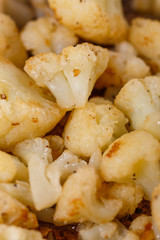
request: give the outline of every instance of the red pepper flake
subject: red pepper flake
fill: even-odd
[[[12,123],[13,126],[19,125],[21,123]]]
[[[74,77],[78,76],[79,75],[81,71],[78,69],[74,69],[73,71]]]

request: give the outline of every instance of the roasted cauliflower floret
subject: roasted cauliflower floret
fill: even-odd
[[[138,204],[142,201],[143,197],[143,191],[141,187],[136,185],[132,183],[103,183],[99,190],[99,195],[107,199],[118,199],[122,200],[123,204],[123,205],[120,211],[117,216],[119,218],[121,218],[127,215],[132,215],[135,211],[135,210],[138,206]]]
[[[114,105],[102,98],[93,98],[87,103],[85,107],[81,108],[75,109],[71,112],[70,116],[65,126],[63,134],[65,147],[67,148],[79,156],[85,157],[89,157],[94,151],[98,146],[103,150],[105,150],[107,146],[117,138],[127,132],[125,125],[127,121],[122,112],[117,109]]]
[[[145,238],[145,235],[147,231],[152,231],[152,218],[153,217],[149,216],[143,214],[139,216],[134,219],[131,223],[129,227],[129,229],[136,233],[139,236],[143,239],[147,239],[149,238]]]
[[[24,63],[27,58],[27,54],[26,51],[21,42],[19,33],[17,28],[13,20],[8,16],[4,14],[0,13],[0,55],[1,55],[7,58],[12,61],[15,65],[21,68],[24,66]]]
[[[126,21],[124,17],[120,0],[105,1],[103,0],[90,0],[86,1],[72,0],[48,0],[52,9],[55,10],[56,15],[58,19],[61,23],[69,28],[78,35],[88,41],[89,41],[101,44],[112,44],[122,40],[126,37],[127,25]]]
[[[9,226],[4,224],[0,224],[0,239],[7,240],[44,240],[40,232],[33,230],[29,230],[22,228],[14,226]]]
[[[35,137],[44,135],[52,129],[60,120],[63,116],[65,112],[58,107],[56,103],[49,101],[43,97],[42,97],[41,93],[32,80],[23,72],[10,63],[9,61],[0,57],[0,149],[8,151],[18,142],[23,140],[27,138]]]
[[[105,223],[112,220],[118,213],[122,206],[122,201],[115,199],[98,199],[97,194],[97,188],[101,181],[99,176],[96,172],[95,168],[91,166],[85,166],[78,169],[76,173],[71,174],[71,175],[64,184],[61,196],[56,206],[56,210],[54,216],[54,222],[62,225],[73,222],[79,222],[90,221],[96,223]]]
[[[28,22],[21,33],[21,39],[23,43],[25,48],[30,51],[34,55],[41,54],[39,53],[51,52],[60,53],[63,49],[64,48],[68,46],[77,44],[78,40],[78,39],[70,30],[59,24],[54,21],[54,18],[40,18],[33,21]]]
[[[108,64],[108,65],[105,71],[100,77],[97,81],[95,87],[99,89],[102,88],[112,86],[122,87],[125,83],[134,78],[142,78],[147,76],[150,75],[150,69],[142,59],[138,57],[131,54],[128,54],[124,52],[115,52],[111,51],[109,52],[110,56]]]
[[[160,35],[160,22],[156,20],[147,19],[141,18],[135,18],[132,22],[129,33],[129,40],[139,53],[151,67],[152,71],[156,72],[160,71],[160,57],[159,59],[160,51],[160,47],[159,43]]]
[[[78,159],[78,157],[68,151],[64,151],[58,159],[52,162],[52,155],[51,150],[49,146],[49,142],[45,139],[39,138],[34,139],[26,140],[17,144],[13,150],[13,153],[21,159],[24,163],[28,165],[29,177],[30,186],[33,199],[34,205],[37,210],[41,210],[45,208],[53,206],[58,200],[61,194],[62,190],[62,184],[71,173],[75,171],[80,167],[86,165],[86,162]]]
[[[154,136],[159,139],[160,139],[160,87],[160,77],[150,76],[152,77],[147,77],[143,79],[134,79],[130,81],[124,86],[116,97],[115,101],[114,102],[117,107],[129,118],[130,122],[130,128],[131,130],[138,129],[142,129],[146,130],[152,134]]]
[[[97,79],[104,71],[107,66],[108,62],[108,50],[101,47],[86,43],[77,45],[75,48],[71,46],[64,49],[60,55],[56,55],[52,53],[41,54],[33,57],[26,61],[25,70],[36,82],[40,86],[44,87],[48,87],[53,94],[56,98],[57,102],[60,107],[68,109],[72,109],[75,107],[81,107],[85,105]]]
[[[2,191],[0,191],[0,223],[4,223],[9,225],[13,224],[14,225],[20,226],[26,228],[36,228],[38,227],[38,223],[35,215],[27,209],[28,208],[14,198],[13,198],[8,194]]]
[[[123,41],[118,43],[115,45],[115,49],[117,53],[118,52],[126,54],[132,56],[137,56],[138,54],[137,50],[134,48],[132,44],[127,41]]]
[[[154,188],[160,181],[159,158],[160,160],[160,143],[150,134],[142,130],[138,130],[126,134],[122,136],[110,145],[108,149],[104,152],[101,163],[100,167],[102,176],[105,181],[122,182],[126,182],[135,181],[141,185],[146,197],[151,199],[151,195]]]

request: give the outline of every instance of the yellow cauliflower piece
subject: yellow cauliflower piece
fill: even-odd
[[[64,48],[68,46],[77,44],[78,40],[74,33],[73,33],[68,29],[61,25],[55,22],[53,18],[40,18],[33,21],[28,22],[23,29],[21,33],[21,39],[23,43],[25,48],[30,51],[34,55],[41,54],[39,53],[51,52],[60,53],[63,49]]]
[[[108,65],[105,71],[100,77],[97,81],[95,87],[99,89],[106,87],[113,86],[121,87],[122,86],[127,82],[132,79],[135,78],[142,78],[147,76],[150,75],[150,69],[144,61],[140,58],[131,54],[130,54],[123,52],[117,52],[109,51],[110,58],[109,59]]]
[[[38,223],[35,215],[27,209],[28,208],[14,198],[13,198],[8,194],[2,191],[0,191],[0,223],[4,223],[10,225],[15,225],[20,226],[26,228],[36,228],[38,227]]]
[[[160,77],[152,76],[151,77],[147,77],[143,79],[134,79],[130,81],[124,86],[116,97],[114,102],[118,109],[119,108],[130,120],[130,127],[132,130],[137,129],[142,129],[146,130],[152,134],[156,138],[160,139],[160,110],[159,112],[160,106]]]
[[[77,0],[48,0],[51,8],[56,12],[56,16],[61,23],[69,28],[78,35],[88,41],[89,41],[101,44],[112,44],[122,40],[126,37],[127,25],[126,21],[123,15],[122,6],[120,0],[111,0],[113,1],[105,0],[90,0],[86,1],[82,0],[81,1]]]
[[[115,199],[98,199],[97,192],[97,188],[100,183],[101,185],[101,180],[94,167],[90,166],[85,166],[78,169],[76,173],[71,174],[70,176],[64,184],[60,198],[56,206],[56,210],[54,216],[54,222],[62,225],[73,222],[79,222],[90,221],[96,223],[105,223],[112,220],[118,213],[122,206],[122,201]]]
[[[76,109],[72,111],[66,124],[63,132],[64,142],[65,147],[79,156],[85,157],[89,157],[94,151],[98,146],[103,150],[105,150],[109,144],[122,135],[127,132],[125,125],[127,121],[122,112],[117,109],[114,105],[107,101],[102,98],[93,98],[87,103],[85,107]]]
[[[9,61],[1,57],[0,58],[0,149],[8,151],[18,142],[28,138],[45,135],[48,132],[58,123],[63,116],[65,112],[58,107],[56,103],[49,101],[42,96],[39,90],[32,80],[23,72],[10,63]]]
[[[1,55],[7,58],[13,62],[16,66],[22,68],[24,65],[24,63],[27,58],[28,57],[25,49],[22,44],[20,39],[20,35],[17,28],[15,23],[14,22],[10,17],[4,14],[0,13],[0,55]]]
[[[22,228],[14,226],[9,226],[4,224],[0,224],[0,239],[7,240],[44,240],[40,232],[38,231],[33,230],[29,230]]]
[[[108,50],[101,47],[86,43],[77,45],[76,47],[71,46],[64,49],[60,55],[57,55],[53,53],[47,53],[38,55],[33,57],[26,61],[25,70],[36,82],[40,86],[44,87],[48,87],[55,97],[59,106],[63,108],[69,109],[73,109],[75,107],[81,107],[85,105],[97,79],[104,71],[107,66],[108,62]]]
[[[151,199],[151,195],[154,188],[160,181],[159,161],[160,155],[160,144],[157,139],[156,139],[150,134],[142,130],[137,130],[132,132],[125,134],[111,144],[108,149],[104,152],[101,163],[100,167],[102,176],[105,181],[112,181],[122,183],[134,181],[141,185],[146,197]]]
[[[129,37],[128,35],[129,40],[136,49],[138,51],[139,55],[143,57],[145,60],[151,67],[154,72],[156,72],[160,71],[160,58],[159,60],[160,50],[159,40],[160,38],[160,22],[156,20],[147,19],[141,18],[135,18],[132,22],[132,24],[129,31]]]

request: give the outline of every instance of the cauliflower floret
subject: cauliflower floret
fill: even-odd
[[[7,240],[44,240],[40,232],[38,231],[33,230],[29,230],[22,228],[14,226],[9,226],[4,224],[0,224],[0,239]]]
[[[17,28],[13,20],[8,16],[4,14],[0,13],[0,55],[1,55],[7,58],[13,62],[16,66],[22,68],[24,65],[25,60],[27,59],[27,55],[26,51],[21,42],[19,33]]]
[[[151,133],[152,135],[160,140],[160,110],[159,112],[160,106],[160,77],[150,76],[152,77],[147,77],[143,79],[134,79],[130,81],[124,86],[116,97],[114,104],[130,119],[130,128],[131,130],[138,129],[143,129]]]
[[[100,166],[103,179],[106,181],[122,182],[135,181],[141,185],[145,194],[148,199],[151,199],[151,195],[154,188],[160,181],[159,161],[160,155],[160,144],[157,139],[156,139],[150,134],[142,130],[137,130],[126,134],[122,136],[110,145],[108,149],[104,152]]]
[[[53,206],[58,200],[61,194],[62,188],[62,184],[70,174],[76,170],[80,167],[87,164],[86,162],[78,159],[78,157],[68,151],[64,151],[58,159],[53,162],[51,150],[49,147],[49,143],[46,139],[37,138],[33,139],[27,140],[17,144],[13,150],[13,153],[19,157],[24,163],[28,165],[29,177],[30,186],[33,199],[36,210],[41,210],[45,208]]]
[[[87,103],[85,107],[81,108],[75,109],[71,112],[70,116],[65,126],[63,134],[65,147],[79,156],[87,157],[91,156],[92,152],[99,146],[102,150],[105,150],[107,146],[117,138],[127,132],[125,125],[127,121],[122,112],[117,109],[114,105],[102,98],[93,98]]]
[[[25,205],[30,207],[34,207],[34,206],[33,202],[30,188],[29,183],[22,181],[16,181],[13,183],[0,183],[0,190],[7,193],[11,196],[19,201]]]
[[[54,18],[39,18],[39,19],[32,21],[28,22],[21,33],[21,39],[26,49],[27,50],[31,51],[32,54],[35,55],[42,53],[49,52],[55,52],[56,54],[60,53],[63,49],[64,48],[68,46],[77,44],[78,40],[78,39],[70,30],[59,24],[54,21]]]
[[[118,52],[126,54],[132,56],[137,56],[138,54],[137,50],[134,48],[132,44],[126,41],[122,41],[122,42],[116,44],[115,47],[116,52]]]
[[[64,49],[60,55],[56,55],[53,53],[46,53],[35,56],[26,61],[25,70],[36,82],[40,86],[44,87],[48,87],[53,94],[56,98],[58,105],[64,108],[68,109],[72,109],[75,107],[81,107],[85,105],[97,79],[104,71],[107,66],[108,62],[108,50],[101,47],[86,43],[77,45],[76,47],[71,46]]]
[[[9,151],[13,145],[22,140],[33,137],[42,136],[48,132],[58,123],[65,113],[65,112],[58,107],[57,104],[42,97],[41,93],[38,88],[30,78],[23,72],[10,63],[9,61],[1,57],[0,58],[0,149],[7,151]]]
[[[122,201],[115,199],[109,200],[111,199],[98,199],[97,194],[97,188],[101,181],[99,176],[96,172],[95,168],[91,166],[85,166],[78,169],[76,173],[74,173],[68,178],[63,187],[62,193],[58,202],[56,206],[56,210],[54,216],[54,222],[60,224],[65,224],[73,222],[83,222],[87,220],[96,223],[105,223],[112,220],[118,213],[122,206]]]
[[[103,183],[99,190],[99,196],[102,196],[103,198],[112,199],[118,199],[122,200],[123,204],[123,205],[120,211],[117,216],[119,218],[121,218],[127,215],[132,215],[135,211],[135,210],[138,206],[138,204],[142,201],[143,197],[143,191],[141,187],[136,185],[132,183]]]
[[[141,58],[128,54],[121,52],[115,52],[111,51],[109,52],[110,56],[108,64],[108,65],[105,71],[100,77],[97,81],[95,86],[98,90],[99,89],[110,86],[115,86],[120,87],[124,85],[125,83],[134,78],[142,78],[147,76],[150,75],[150,70],[148,66],[146,64]]]
[[[38,223],[35,215],[27,209],[28,208],[14,198],[13,198],[8,194],[2,191],[0,191],[0,223],[4,223],[9,225],[13,224],[14,225],[20,226],[26,228],[36,228],[38,227]]]
[[[81,240],[114,240],[139,240],[139,238],[136,234],[131,231],[127,230],[120,222],[117,221],[113,222],[115,221],[103,224],[90,224],[91,226],[85,226],[80,227],[79,235]]]
[[[160,71],[160,57],[159,59],[160,51],[160,47],[159,43],[160,35],[160,22],[156,20],[147,19],[141,18],[135,18],[132,22],[129,33],[129,40],[136,49],[141,56],[144,57],[145,61],[149,64],[154,72],[156,72]]]
[[[132,4],[134,9],[135,9],[141,12],[148,13],[148,12],[154,14],[158,17],[159,17],[160,9],[160,1],[158,0],[133,0],[133,3]]]
[[[101,44],[112,44],[122,40],[126,37],[127,23],[123,15],[122,6],[120,0],[114,0],[110,1],[102,0],[90,0],[86,1],[82,0],[81,1],[77,0],[49,0],[50,5],[55,11],[56,15],[58,19],[61,23],[69,28],[78,35],[88,41],[89,41]]]
[[[15,21],[18,26],[21,27],[27,22],[34,18],[35,16],[34,10],[32,8],[28,2],[28,0],[0,0],[1,7],[0,12],[2,12],[6,14],[11,16]]]

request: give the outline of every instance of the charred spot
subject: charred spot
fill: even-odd
[[[4,94],[0,94],[0,98],[6,100],[7,98],[8,97]]]
[[[121,142],[119,141],[120,142],[115,142],[108,153],[107,152],[106,157],[110,157],[109,158],[115,153],[119,150]]]
[[[81,71],[78,69],[74,69],[73,71],[74,77],[78,76],[79,75]]]
[[[19,125],[21,123],[12,123],[13,126]]]
[[[38,122],[38,118],[32,118],[32,122],[37,123]]]

